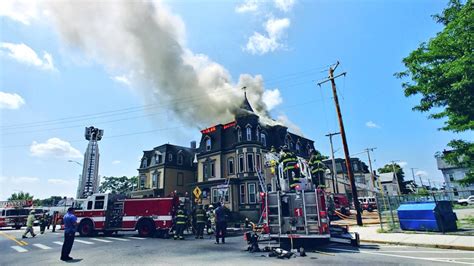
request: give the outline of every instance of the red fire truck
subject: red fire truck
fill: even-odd
[[[133,231],[138,230],[139,235],[145,237],[152,236],[156,233],[163,237],[168,237],[170,229],[172,228],[172,219],[179,203],[179,197],[161,198],[150,198],[130,199],[123,196],[112,194],[101,194],[93,194],[86,199],[76,201],[75,208],[75,214],[78,218],[78,231],[81,236],[90,236],[98,232],[102,232],[107,235],[117,231]]]
[[[30,211],[29,209],[25,209],[24,207],[32,206],[32,200],[14,200],[10,201],[0,201],[0,227],[11,227],[16,229],[20,229],[21,227],[26,225],[27,217]]]

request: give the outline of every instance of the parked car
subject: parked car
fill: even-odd
[[[333,197],[334,201],[335,209],[340,211],[343,215],[350,215],[350,204],[348,198],[343,194],[334,194]]]
[[[474,204],[474,194],[473,196],[469,196],[469,197],[465,199],[461,199],[457,200],[457,203],[463,206],[467,206],[469,204]]]

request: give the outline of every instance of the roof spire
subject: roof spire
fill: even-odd
[[[247,98],[246,92],[247,88],[246,86],[245,86],[240,89],[244,90],[244,100],[241,105],[240,108],[251,112],[253,113],[254,112]]]

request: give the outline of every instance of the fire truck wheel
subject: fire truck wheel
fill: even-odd
[[[92,222],[88,220],[84,220],[83,222],[82,220],[78,228],[78,229],[80,236],[92,236],[93,232],[93,226]]]
[[[140,222],[137,227],[138,228],[138,232],[141,237],[151,237],[154,233],[155,229],[152,222],[149,220],[144,220]]]

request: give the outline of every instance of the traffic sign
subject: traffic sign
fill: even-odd
[[[194,193],[195,198],[199,199],[201,195],[202,191],[201,190],[197,185],[193,191],[193,195]]]

